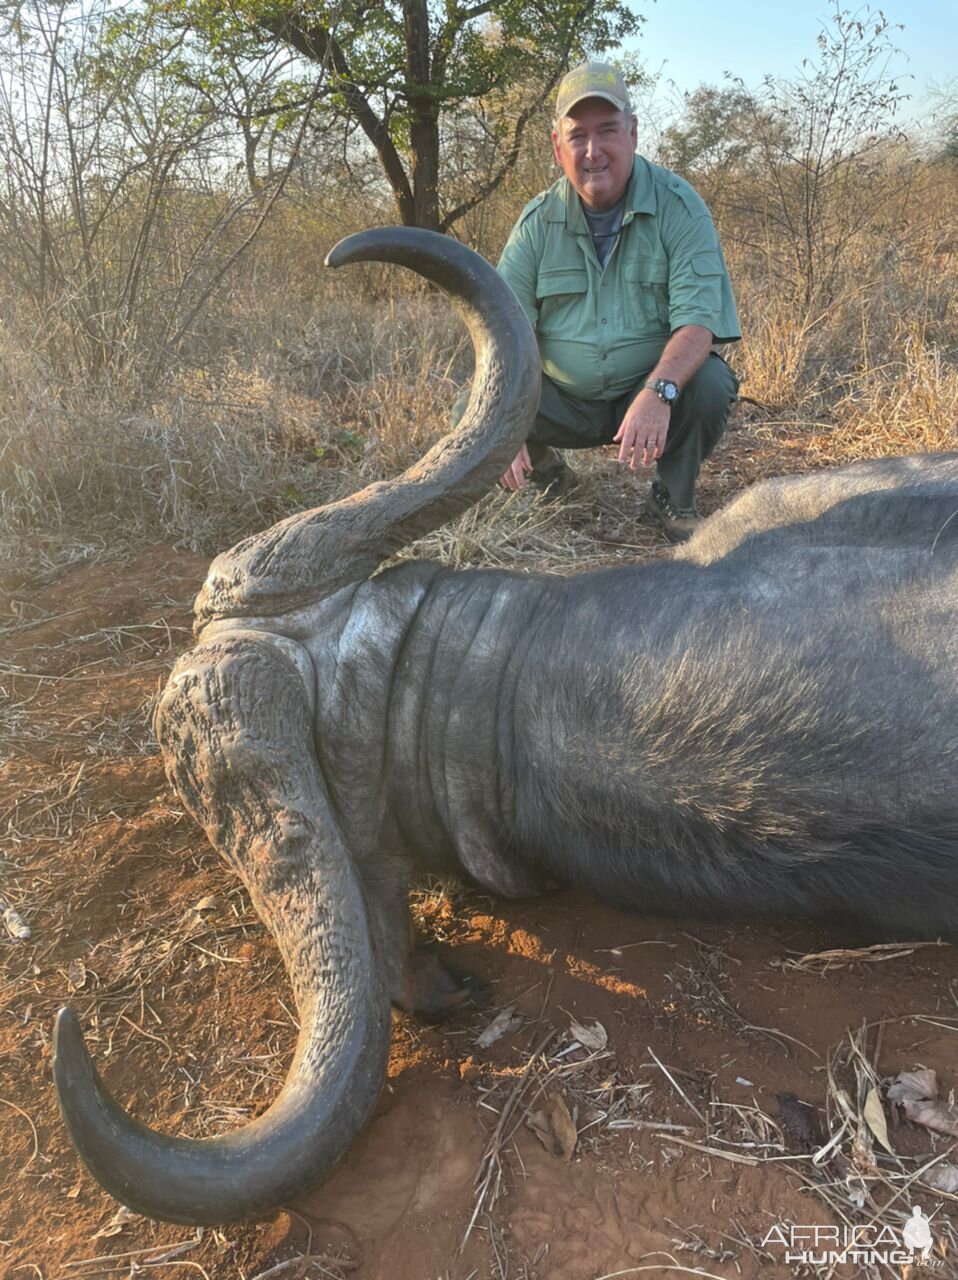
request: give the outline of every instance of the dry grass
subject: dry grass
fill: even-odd
[[[329,243],[348,231],[286,207],[214,301],[149,401],[133,399],[129,381],[68,381],[45,354],[48,334],[25,326],[26,311],[0,307],[0,531],[0,563],[41,575],[65,563],[93,559],[162,539],[209,554],[301,507],[326,503],[410,464],[446,429],[449,408],[469,374],[470,354],[461,324],[442,296],[402,272],[372,264],[329,273],[320,266]],[[829,300],[800,306],[775,279],[769,264],[732,246],[729,253],[746,339],[733,355],[743,379],[742,393],[765,410],[743,425],[761,447],[763,430],[792,433],[806,440],[816,461],[825,464],[865,455],[953,448],[958,438],[958,256],[945,235],[944,211],[955,202],[956,177],[942,170],[927,205],[915,205],[913,226],[883,251],[878,231],[849,250],[843,285]],[[594,537],[583,540],[584,506],[600,504],[609,484],[602,471],[582,492],[583,510],[557,522],[524,502],[491,499],[453,528],[437,534],[416,550],[457,563],[584,568],[601,560]]]
[[[948,353],[931,339],[927,320],[903,318],[898,328],[898,356],[866,367],[853,378],[845,394],[831,410],[834,426],[824,445],[830,458],[839,459],[895,453],[932,452],[954,448],[958,442],[958,367]]]

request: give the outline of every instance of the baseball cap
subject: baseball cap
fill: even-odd
[[[565,75],[559,86],[556,102],[556,119],[562,119],[578,103],[587,98],[598,97],[608,101],[619,110],[628,110],[630,106],[629,95],[621,72],[611,64],[594,60],[589,60],[574,68]]]

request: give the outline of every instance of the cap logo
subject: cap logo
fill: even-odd
[[[618,84],[617,77],[611,72],[599,73],[585,69],[580,71],[574,71],[568,76],[564,87],[567,92],[575,92],[584,87],[596,88],[605,85],[611,89],[617,88]]]
[[[621,73],[611,64],[599,62],[586,62],[568,72],[560,84],[556,101],[557,116],[565,116],[576,103],[591,96],[606,98],[619,109],[627,109],[629,105],[629,94]]]

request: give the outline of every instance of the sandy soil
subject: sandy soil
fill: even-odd
[[[12,579],[0,605],[2,725],[0,894],[31,926],[29,941],[0,940],[3,980],[0,1037],[0,1272],[11,1280],[152,1274],[221,1278],[350,1276],[360,1280],[596,1280],[600,1277],[695,1274],[728,1277],[908,1275],[908,1268],[801,1267],[765,1239],[773,1225],[882,1221],[900,1226],[913,1201],[936,1215],[937,1275],[955,1275],[943,1227],[958,1220],[958,1197],[907,1183],[916,1169],[956,1144],[887,1113],[897,1161],[885,1156],[861,1116],[869,1084],[918,1066],[936,1069],[945,1095],[958,1087],[958,955],[948,947],[866,951],[828,965],[798,958],[863,941],[798,923],[744,927],[627,916],[567,892],[523,904],[495,901],[457,886],[427,886],[415,901],[422,927],[491,985],[491,1006],[436,1027],[397,1015],[388,1083],[372,1124],[329,1182],[271,1221],[197,1233],[124,1214],[81,1168],[57,1114],[49,1070],[51,1018],[63,1002],[76,1008],[109,1086],[143,1121],[189,1136],[220,1132],[265,1108],[283,1075],[294,1035],[289,992],[274,949],[238,886],[181,809],[166,780],[148,727],[152,702],[175,655],[188,645],[191,600],[206,570],[205,560],[160,545],[127,561],[78,567],[39,587]],[[755,472],[755,448],[743,437],[712,475],[710,498]],[[809,1155],[837,1131],[837,1090],[844,1089],[852,1119],[830,1155],[814,1166]],[[502,1009],[513,1010],[507,1032],[483,1049],[475,1039]],[[595,1048],[582,1047],[571,1021],[599,1030]]]

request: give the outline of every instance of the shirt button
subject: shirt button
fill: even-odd
[[[602,353],[601,356],[601,360],[605,361],[608,357],[607,353]]]
[[[607,318],[602,317],[604,318],[601,318],[601,324],[607,324],[608,322]]]

